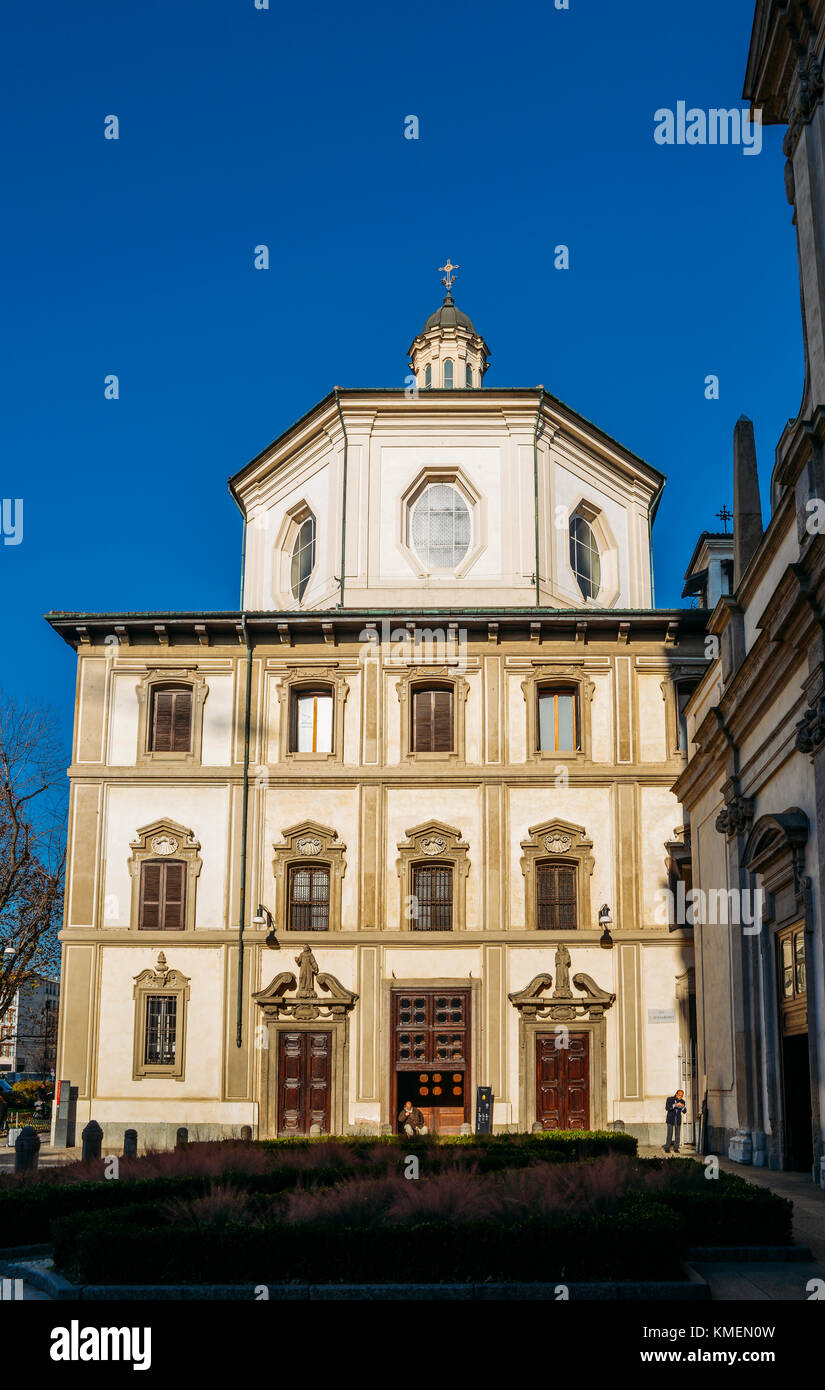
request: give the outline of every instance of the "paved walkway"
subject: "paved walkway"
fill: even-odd
[[[750,1262],[694,1262],[694,1267],[710,1283],[713,1301],[737,1300],[748,1301],[807,1301],[816,1293],[825,1293],[825,1192],[813,1185],[808,1174],[774,1171],[736,1163],[721,1157],[720,1168],[792,1200],[794,1204],[794,1238],[797,1245],[809,1247],[814,1258],[810,1261]],[[643,1157],[663,1156],[663,1149],[640,1145],[639,1154]],[[695,1150],[685,1147],[681,1152],[682,1157],[696,1157]],[[822,1288],[812,1283],[815,1279],[822,1281]]]
[[[43,1137],[39,1152],[38,1167],[53,1167],[81,1159],[82,1151],[80,1146],[72,1148],[55,1148],[46,1142],[47,1136]],[[7,1147],[4,1142],[0,1148],[0,1173],[14,1170],[15,1156],[15,1151],[13,1147]]]

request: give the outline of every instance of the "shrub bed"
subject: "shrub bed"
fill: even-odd
[[[269,1175],[256,1175],[242,1184],[203,1182],[196,1192],[181,1182],[153,1192],[154,1201],[64,1215],[52,1223],[56,1265],[75,1281],[95,1283],[236,1282],[387,1282],[503,1279],[542,1280],[674,1277],[681,1256],[691,1244],[786,1243],[790,1238],[791,1203],[725,1173],[709,1184],[703,1166],[689,1160],[667,1163],[611,1155],[577,1164],[540,1163],[489,1174],[464,1166],[437,1172],[422,1168],[419,1180],[406,1180],[397,1164],[376,1177],[357,1172],[331,1186],[303,1182],[273,1193]],[[118,1184],[120,1202],[127,1202],[137,1184]]]
[[[86,1165],[74,1163],[61,1170],[46,1170],[16,1179],[10,1175],[0,1178],[0,1248],[48,1241],[51,1221],[61,1215],[194,1195],[205,1191],[211,1178],[235,1181],[251,1192],[277,1194],[301,1185],[330,1186],[356,1175],[366,1177],[397,1170],[411,1153],[418,1158],[423,1173],[432,1174],[459,1166],[484,1174],[528,1167],[538,1162],[561,1163],[618,1153],[635,1156],[637,1140],[621,1132],[559,1132],[534,1135],[471,1136],[441,1139],[362,1136],[344,1139],[285,1139],[246,1144],[231,1141],[190,1144],[186,1150],[147,1155],[120,1163],[120,1180],[102,1180],[105,1159]]]
[[[646,1278],[675,1279],[682,1277],[677,1252],[683,1242],[679,1219],[661,1204],[649,1200],[613,1214],[568,1215],[552,1220],[537,1218],[507,1225],[491,1221],[436,1221],[372,1228],[278,1225],[254,1227],[230,1223],[216,1227],[178,1227],[171,1241],[161,1214],[140,1206],[122,1210],[116,1217],[66,1217],[55,1223],[55,1264],[76,1283],[275,1283],[279,1282],[368,1283],[600,1280]]]

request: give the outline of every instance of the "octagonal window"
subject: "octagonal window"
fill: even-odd
[[[471,523],[469,507],[459,489],[450,483],[434,482],[426,486],[412,507],[411,522],[411,539],[414,550],[428,569],[451,569],[461,563],[468,551],[471,539]]]

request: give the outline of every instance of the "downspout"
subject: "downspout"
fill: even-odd
[[[247,520],[245,514],[243,517],[242,540],[241,573],[239,602],[242,612],[244,608],[245,568],[246,542],[247,534]]]
[[[249,777],[250,726],[251,718],[252,646],[247,626],[246,613],[241,613],[241,628],[247,651],[244,733],[244,748],[242,817],[238,941],[238,955],[236,1045],[239,1049],[242,1045],[244,992],[243,985],[244,951],[244,931],[246,908],[247,847],[248,825]]]
[[[533,449],[534,461],[534,512],[535,534],[535,576],[536,606],[540,607],[541,602],[540,593],[540,547],[539,524],[539,494],[538,471],[538,442],[545,391],[543,385],[539,389],[540,393],[534,433]]]
[[[339,387],[334,388],[335,399],[344,440],[342,491],[342,527],[340,588],[339,607],[344,607],[346,548],[347,485],[348,453],[348,438],[339,397]]]

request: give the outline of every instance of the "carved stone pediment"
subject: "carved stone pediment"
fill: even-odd
[[[288,971],[279,973],[265,989],[252,996],[261,1007],[267,1019],[293,1019],[297,1021],[311,1021],[341,1018],[351,1011],[358,999],[358,994],[350,991],[332,974],[320,972],[312,950],[306,944],[294,961],[298,967],[298,976]],[[324,993],[325,997],[318,994],[319,987]]]
[[[140,987],[150,987],[154,989],[171,990],[187,989],[189,982],[189,977],[184,976],[180,970],[169,968],[164,951],[159,951],[155,968],[143,970],[138,976],[134,977],[135,991]]]
[[[555,951],[556,987],[550,995],[554,977],[548,973],[538,974],[522,991],[510,993],[508,997],[524,1018],[562,1022],[570,1022],[580,1017],[599,1018],[615,1001],[615,994],[601,989],[588,974],[578,973],[572,976],[572,985],[583,997],[574,996],[570,976],[570,955],[563,942]]]

